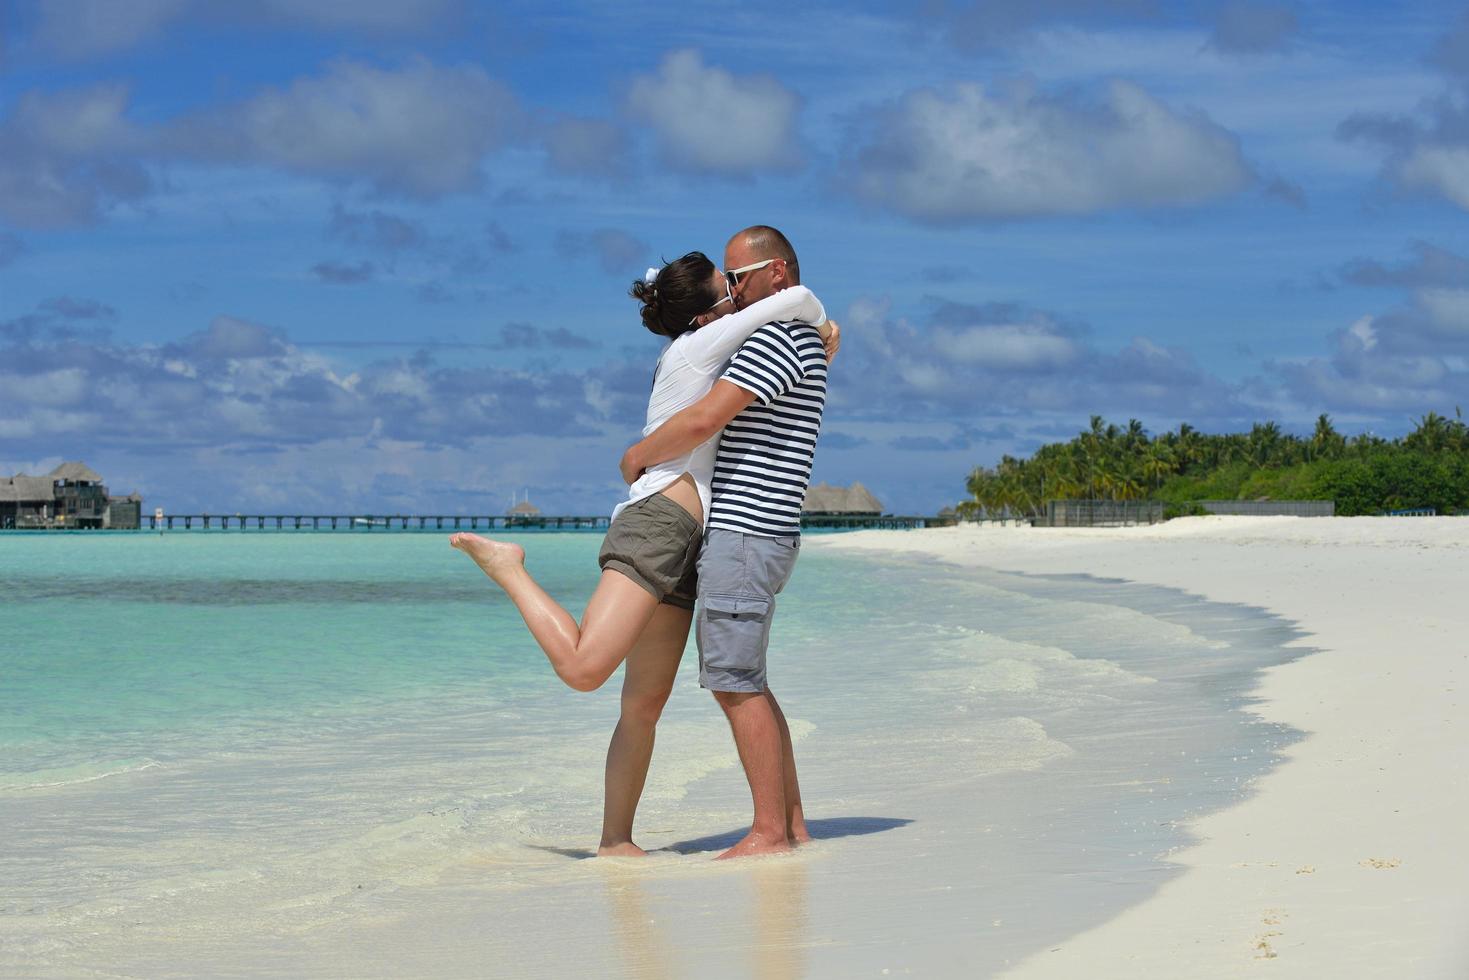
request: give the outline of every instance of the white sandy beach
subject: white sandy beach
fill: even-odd
[[[1464,717],[1469,637],[1469,519],[1192,518],[1150,527],[1105,529],[957,528],[895,534],[870,531],[823,540],[817,548],[919,551],[942,561],[1029,573],[1080,573],[1180,588],[1209,599],[1260,607],[1299,624],[1316,653],[1266,671],[1254,711],[1308,733],[1242,804],[1200,818],[1188,826],[1199,842],[1168,857],[1187,871],[1112,920],[1034,955],[1005,974],[1010,977],[1469,977],[1469,836],[1463,832],[1469,807],[1469,764]]]

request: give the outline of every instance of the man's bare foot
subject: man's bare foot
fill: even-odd
[[[803,821],[792,826],[788,831],[790,839],[793,845],[802,845],[810,842],[812,838]]]
[[[631,841],[627,841],[608,845],[600,845],[597,852],[597,857],[647,857],[646,852]]]
[[[788,852],[792,850],[792,843],[784,837],[776,839],[756,832],[752,830],[739,842],[715,859],[718,860]]]
[[[519,545],[494,541],[473,533],[459,532],[449,536],[451,546],[468,554],[490,578],[499,582],[501,575],[524,566],[524,549]]]

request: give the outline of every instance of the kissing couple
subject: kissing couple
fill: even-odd
[[[691,252],[632,283],[644,327],[669,340],[657,363],[643,437],[620,460],[629,498],[615,509],[600,552],[601,579],[579,623],[532,579],[521,546],[468,533],[452,534],[450,544],[468,554],[514,603],[560,679],[579,692],[598,689],[625,660],[620,717],[608,749],[600,856],[642,856],[633,839],[633,821],[652,757],[657,721],[671,691],[691,625],[696,624],[700,685],[711,692],[727,718],[754,801],[751,830],[720,858],[781,852],[808,840],[789,727],[767,679],[767,655],[776,600],[792,574],[800,550],[802,510],[826,399],[828,363],[840,346],[840,332],[815,295],[801,283],[799,261],[789,240],[773,227],[756,225],[736,233],[726,245],[722,270],[701,252]]]

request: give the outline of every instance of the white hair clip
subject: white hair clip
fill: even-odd
[[[653,285],[656,281],[660,269],[653,267],[649,267],[645,273],[644,280],[648,285]]]

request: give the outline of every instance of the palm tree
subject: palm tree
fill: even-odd
[[[1181,472],[1197,462],[1202,461],[1204,452],[1203,441],[1197,430],[1187,423],[1181,423],[1174,444],[1178,468]]]
[[[1318,417],[1309,445],[1311,458],[1330,459],[1338,457],[1345,446],[1345,440],[1334,428],[1328,415],[1324,413]]]
[[[1271,422],[1253,424],[1248,440],[1246,457],[1258,467],[1265,467],[1275,460],[1280,451],[1281,431],[1278,423]]]
[[[1142,423],[1134,418],[1129,420],[1125,438],[1125,445],[1128,450],[1134,450],[1148,443],[1148,437]]]
[[[1057,455],[1047,480],[1047,489],[1051,499],[1066,499],[1075,497],[1083,491],[1084,485],[1081,481],[1076,459],[1070,452]]]
[[[977,467],[971,473],[966,483],[966,487],[974,504],[986,514],[998,509],[1000,505],[996,475],[993,471],[983,467]]]
[[[1118,462],[1115,458],[1109,456],[1099,461],[1095,471],[1094,480],[1098,499],[1119,499],[1120,491],[1124,481]]]
[[[1404,445],[1432,453],[1439,452],[1448,445],[1451,437],[1451,430],[1447,419],[1431,411],[1420,419],[1416,429],[1404,439]]]
[[[1164,480],[1174,472],[1175,452],[1161,440],[1156,440],[1147,447],[1142,462],[1143,475],[1151,480],[1155,494]]]

